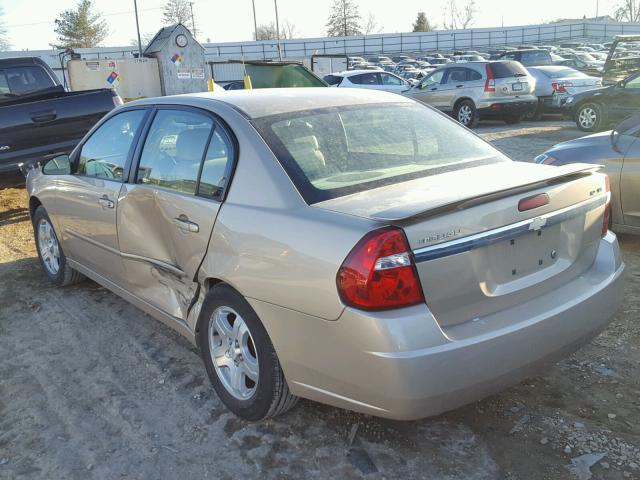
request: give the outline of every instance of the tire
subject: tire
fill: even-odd
[[[53,283],[59,286],[67,286],[83,281],[86,277],[76,270],[69,266],[52,224],[44,207],[39,205],[35,211],[32,218],[36,248],[41,265],[49,280]]]
[[[588,132],[596,132],[602,129],[605,122],[605,114],[600,104],[589,102],[578,107],[575,116],[575,121],[578,128],[583,131]]]
[[[476,127],[479,121],[479,116],[476,108],[474,104],[471,100],[463,100],[456,105],[454,111],[454,118],[460,123],[468,128],[472,128]]]
[[[542,120],[543,114],[544,109],[543,104],[540,100],[536,106],[535,110],[527,112],[524,116],[524,119],[534,121],[538,121]]]
[[[503,118],[503,119],[506,124],[509,125],[517,124],[521,122],[521,115],[508,115]]]
[[[291,394],[272,343],[264,327],[255,312],[243,296],[227,285],[221,283],[208,292],[201,311],[197,336],[198,345],[210,380],[219,398],[232,413],[246,420],[256,421],[282,414],[294,407],[299,398]]]

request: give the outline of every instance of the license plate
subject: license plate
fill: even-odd
[[[516,83],[512,84],[513,91],[522,91],[523,89],[523,83]]]

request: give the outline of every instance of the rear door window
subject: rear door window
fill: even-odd
[[[349,77],[350,83],[361,85],[377,85],[381,84],[378,73],[367,73],[365,74],[360,74]]]
[[[448,70],[448,75],[446,79],[446,84],[459,84],[465,82],[467,78],[467,68],[461,68],[455,67]]]

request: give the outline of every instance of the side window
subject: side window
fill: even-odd
[[[439,84],[441,83],[443,78],[446,71],[446,70],[442,69],[444,70],[437,71],[426,77],[425,78],[422,82],[422,84],[426,86],[429,85]]]
[[[198,176],[201,165],[213,126],[213,122],[211,118],[205,115],[189,111],[175,110],[158,110],[149,131],[142,151],[137,174],[137,183],[153,185],[188,194],[195,194]]]
[[[467,81],[475,81],[482,80],[482,74],[476,71],[471,69],[467,69]]]
[[[368,73],[364,74],[355,75],[348,78],[352,82],[350,83],[361,85],[375,85],[379,83],[377,77],[376,73]]]
[[[213,134],[206,154],[198,187],[198,195],[215,198],[220,196],[228,183],[228,166],[232,160],[233,152],[232,144],[228,136],[220,127],[216,126]]]
[[[458,84],[462,82],[466,81],[466,70],[468,69],[462,68],[453,68],[449,70],[449,73],[446,84]]]
[[[382,80],[382,84],[385,85],[395,86],[399,86],[403,85],[403,83],[401,79],[392,75],[385,73],[381,73]]]
[[[49,88],[55,85],[53,81],[43,68],[35,66],[24,66],[22,67],[15,67],[4,70],[3,75],[5,78],[3,82],[10,93],[18,95]]]
[[[640,89],[640,75],[639,75],[634,78],[631,79],[625,83],[624,87],[628,89]]]
[[[81,151],[76,174],[122,181],[124,168],[132,146],[133,141],[146,113],[146,110],[133,110],[118,114],[108,120],[93,133],[83,146]]]

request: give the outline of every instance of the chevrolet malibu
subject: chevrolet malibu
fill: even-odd
[[[605,327],[621,302],[623,265],[615,235],[607,230],[610,196],[607,179],[594,165],[576,164],[559,167],[512,162],[482,139],[430,107],[391,93],[353,89],[304,88],[229,92],[223,96],[198,94],[134,101],[109,113],[87,135],[69,156],[57,157],[28,170],[27,187],[36,245],[44,272],[52,282],[63,287],[89,277],[183,334],[198,346],[213,387],[224,404],[238,416],[252,421],[286,412],[302,397],[344,408],[392,419],[418,419],[460,406],[509,385],[575,350]]]

